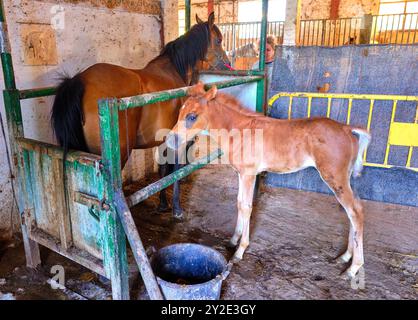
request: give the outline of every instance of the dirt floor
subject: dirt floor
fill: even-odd
[[[353,283],[339,277],[345,266],[333,263],[333,259],[345,249],[348,231],[348,218],[333,196],[308,192],[266,187],[261,185],[252,217],[250,243],[243,260],[234,266],[230,275],[223,284],[221,299],[418,299],[418,208],[364,201],[365,221],[364,251],[365,257],[364,278],[364,289],[354,289]],[[134,208],[133,213],[145,247],[153,246],[157,249],[169,244],[184,242],[194,242],[214,247],[229,259],[234,252],[226,247],[235,227],[236,213],[237,177],[234,171],[228,167],[217,165],[204,168],[194,173],[182,185],[182,205],[186,211],[186,220],[181,223],[174,221],[170,213],[155,214],[159,196],[154,196]],[[43,265],[37,270],[29,270],[24,265],[24,254],[22,244],[1,242],[0,247],[0,299],[111,299],[109,281],[46,249],[42,250]],[[53,290],[46,281],[51,275],[49,271],[56,264],[64,265],[66,273],[66,290]],[[131,268],[132,298],[148,299],[133,262]],[[144,186],[157,177],[141,182]],[[141,185],[127,187],[132,190]]]

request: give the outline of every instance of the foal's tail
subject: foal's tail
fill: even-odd
[[[51,113],[51,123],[56,137],[60,145],[64,150],[65,155],[69,149],[74,149],[82,151],[88,151],[83,131],[84,114],[82,107],[82,102],[84,94],[84,84],[79,74],[78,74],[72,78],[65,77],[57,88],[56,94]]]
[[[357,156],[354,164],[353,171],[353,177],[359,177],[363,167],[363,154],[366,149],[368,146],[371,140],[371,136],[368,131],[360,128],[352,128],[351,131],[358,136],[359,140],[359,146]]]

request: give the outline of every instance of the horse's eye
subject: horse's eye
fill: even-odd
[[[217,41],[216,41],[218,45],[221,45],[222,43],[222,39],[217,39]]]

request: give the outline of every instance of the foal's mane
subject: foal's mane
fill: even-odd
[[[169,57],[170,60],[183,80],[187,83],[187,73],[190,68],[194,68],[197,62],[205,58],[208,48],[210,40],[210,32],[208,22],[196,24],[185,34],[174,40],[166,44],[157,58],[165,56]]]
[[[239,113],[246,116],[251,117],[260,117],[265,116],[261,113],[259,113],[249,110],[250,109],[244,107],[238,99],[231,95],[222,93],[218,93],[215,98],[214,101],[231,110]]]

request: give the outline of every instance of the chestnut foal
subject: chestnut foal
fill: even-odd
[[[366,130],[345,125],[327,118],[283,120],[270,118],[247,110],[232,96],[220,93],[218,94],[215,86],[205,93],[204,84],[200,83],[190,89],[190,96],[180,110],[179,120],[167,137],[166,142],[169,148],[177,149],[200,132],[204,131],[214,137],[216,129],[230,132],[235,131],[241,137],[245,136],[244,130],[250,130],[252,137],[244,142],[242,138],[232,143],[232,139],[226,139],[227,143],[219,146],[224,152],[230,164],[239,174],[238,211],[237,225],[230,244],[236,246],[240,238],[239,246],[234,255],[234,260],[240,260],[249,244],[249,223],[257,174],[264,171],[283,173],[295,172],[308,167],[315,167],[323,180],[334,193],[338,201],[344,208],[350,221],[350,227],[347,250],[337,260],[341,262],[348,262],[352,257],[352,263],[345,273],[350,278],[354,277],[364,262],[363,255],[363,211],[360,201],[354,195],[350,185],[350,175],[359,176],[362,166],[362,156],[370,141],[371,137]],[[261,140],[259,134],[257,139],[256,130],[262,130]],[[255,148],[248,148],[248,144],[255,144]]]

